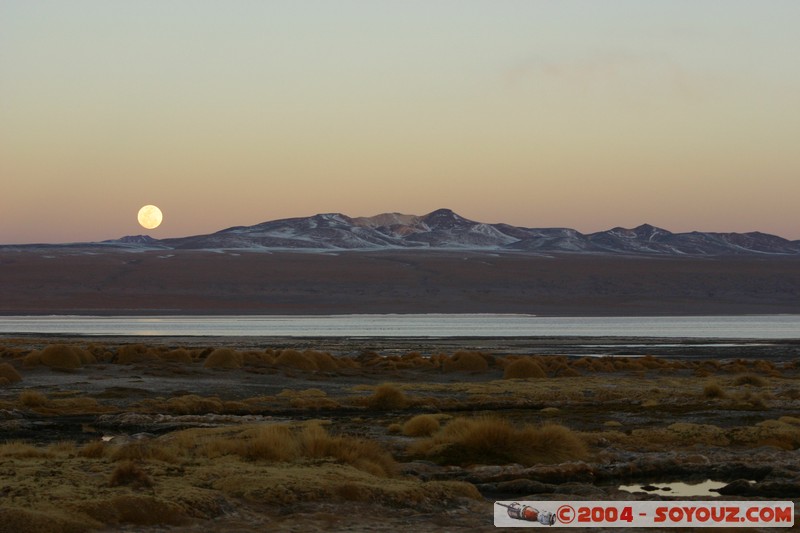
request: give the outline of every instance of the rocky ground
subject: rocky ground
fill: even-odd
[[[651,499],[800,500],[800,342],[702,343],[649,340],[633,355],[627,339],[376,339],[122,338],[19,337],[0,339],[0,490],[0,531],[265,531],[380,531],[397,526],[425,531],[492,530],[493,500],[628,500]],[[709,480],[718,482],[701,496],[683,496],[674,482],[694,484]]]

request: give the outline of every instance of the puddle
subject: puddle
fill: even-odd
[[[711,492],[711,489],[718,489],[728,484],[727,483],[710,480],[690,484],[682,482],[659,483],[626,485],[621,485],[617,488],[622,491],[633,492],[647,492],[664,496],[688,497],[693,496],[720,496],[715,492]]]

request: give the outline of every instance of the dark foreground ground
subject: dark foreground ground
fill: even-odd
[[[167,314],[292,314],[474,312],[582,316],[609,315],[613,316],[800,313],[800,257],[631,257],[607,255],[567,254],[551,256],[511,253],[416,251],[316,253],[298,252],[121,251],[97,246],[89,248],[46,247],[32,250],[0,247],[0,314]]]
[[[422,531],[492,531],[493,500],[634,500],[649,499],[800,500],[800,341],[697,342],[690,339],[388,339],[33,337],[0,338],[0,494],[0,531],[381,531],[400,528]],[[716,480],[718,491],[690,497],[672,493],[673,482],[695,483]]]

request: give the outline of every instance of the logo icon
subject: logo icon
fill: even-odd
[[[497,504],[507,509],[507,513],[510,518],[532,522],[537,522],[543,525],[553,526],[556,521],[556,515],[549,511],[542,511],[533,507],[514,502],[509,505],[497,502]]]

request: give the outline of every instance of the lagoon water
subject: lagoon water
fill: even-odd
[[[84,335],[176,336],[279,336],[302,337],[596,337],[636,337],[722,339],[800,339],[800,315],[775,315],[679,317],[547,317],[513,314],[363,314],[359,315],[283,316],[63,316],[0,316],[0,334],[61,334]]]

